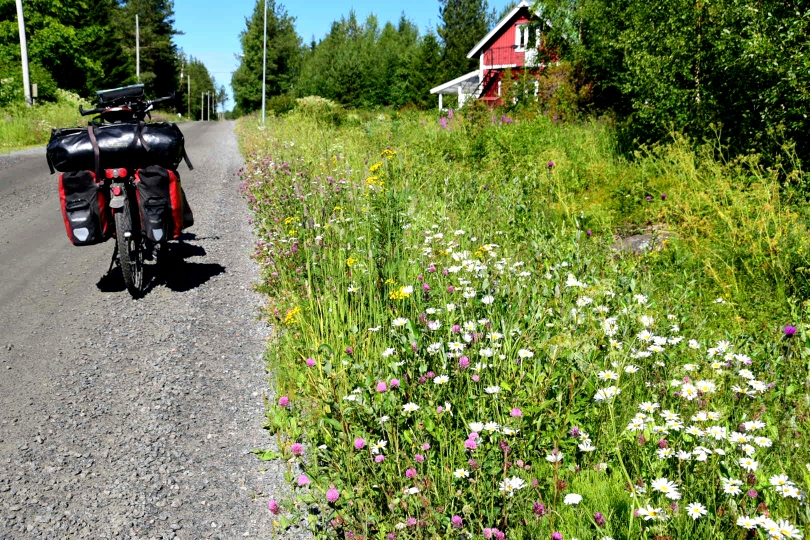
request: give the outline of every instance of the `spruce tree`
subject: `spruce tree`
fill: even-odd
[[[439,0],[442,23],[438,28],[438,33],[444,43],[443,66],[445,78],[450,79],[460,76],[477,68],[479,62],[475,59],[468,59],[466,54],[487,34],[489,23],[488,4],[486,0]]]
[[[174,28],[173,0],[125,0],[117,14],[114,26],[116,34],[128,56],[133,70],[136,62],[135,16],[138,15],[140,28],[140,76],[148,97],[163,97],[178,90],[180,69],[177,47],[173,41],[173,37],[181,33]]]
[[[295,77],[300,74],[300,64],[302,53],[301,41],[294,28],[294,18],[288,15],[284,7],[273,0],[267,0],[267,48],[266,97],[288,93],[293,87]],[[236,107],[243,113],[260,109],[262,100],[261,90],[262,84],[264,33],[264,0],[257,0],[251,17],[246,19],[246,28],[241,34],[242,54],[240,64],[232,77],[232,85]]]

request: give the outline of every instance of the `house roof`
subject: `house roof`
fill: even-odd
[[[464,92],[468,94],[472,93],[477,88],[480,81],[480,73],[476,70],[431,89],[430,94],[457,94],[459,87]]]
[[[530,5],[527,0],[521,0],[519,4],[492,29],[483,39],[478,42],[472,50],[468,53],[467,57],[472,58],[494,37],[499,34],[504,27],[513,19],[522,8],[528,8]]]

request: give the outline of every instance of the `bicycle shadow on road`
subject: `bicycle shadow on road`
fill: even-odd
[[[164,285],[169,289],[175,292],[184,292],[197,288],[215,276],[225,272],[226,268],[218,263],[210,263],[194,262],[187,260],[194,257],[203,257],[208,254],[203,247],[189,242],[189,240],[218,239],[217,237],[197,238],[194,234],[184,233],[177,242],[171,242],[167,244],[167,251],[163,254],[164,258],[159,269],[152,264],[145,265],[145,278],[148,284],[145,294],[149,294],[157,285]],[[100,278],[96,285],[101,292],[121,292],[126,291],[120,267],[116,265],[112,270]]]

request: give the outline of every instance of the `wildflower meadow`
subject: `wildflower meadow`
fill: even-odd
[[[807,314],[804,260],[808,249],[805,213],[790,183],[799,173],[762,168],[754,156],[729,162],[678,139],[624,158],[616,153],[609,125],[597,121],[561,123],[545,116],[514,118],[475,109],[456,114],[343,112],[305,105],[262,126],[253,118],[241,119],[238,128],[245,157],[242,184],[258,235],[254,255],[264,274],[258,288],[269,297],[266,315],[278,329],[266,353],[275,396],[267,405],[267,426],[276,436],[277,448],[256,450],[259,458],[285,460],[293,494],[268,501],[268,510],[277,516],[278,532],[304,521],[316,537],[358,539],[487,538],[573,540],[807,538],[810,522],[807,498],[810,481]],[[655,248],[639,254],[616,250],[617,236],[652,230]]]

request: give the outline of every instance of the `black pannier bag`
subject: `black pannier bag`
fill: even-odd
[[[183,134],[175,124],[160,122],[154,123],[129,123],[96,125],[85,128],[73,128],[53,129],[47,148],[47,158],[51,167],[61,172],[89,170],[101,170],[111,168],[126,168],[132,170],[156,165],[175,170],[185,155]],[[100,162],[96,162],[90,130],[97,140]]]
[[[103,242],[110,238],[113,230],[112,217],[107,196],[102,184],[97,183],[95,175],[92,171],[64,172],[59,177],[59,187],[60,203],[67,234],[71,242],[78,246],[95,244]]]
[[[177,239],[180,235],[182,230],[193,225],[193,215],[182,188],[179,175],[176,171],[156,165],[137,170],[135,176],[136,191],[142,226],[145,233],[149,239],[156,242],[166,239]]]

